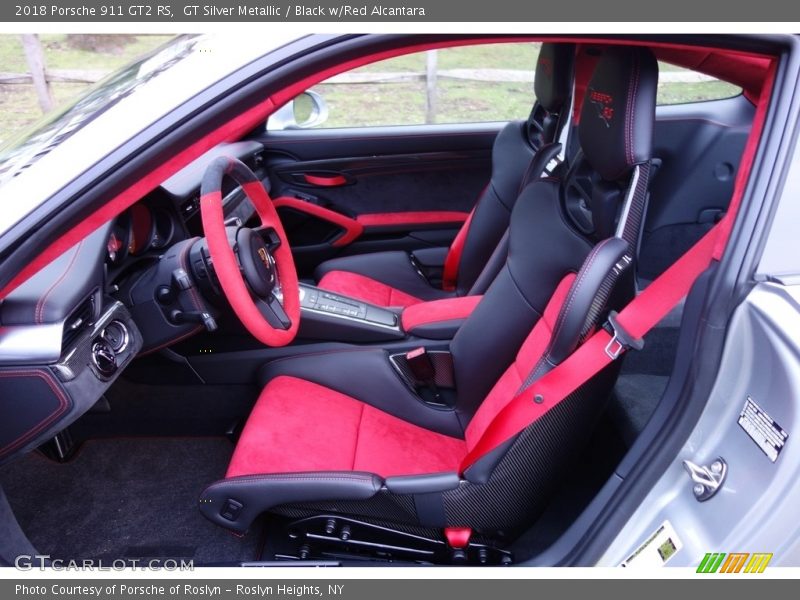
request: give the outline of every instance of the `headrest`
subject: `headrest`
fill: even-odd
[[[658,75],[657,61],[651,51],[645,48],[635,48],[609,47],[600,59],[588,84],[580,115],[579,138],[584,155],[594,169],[606,180],[613,181],[627,176],[634,165],[647,162],[651,158]]]
[[[534,82],[534,90],[538,103],[547,111],[551,113],[559,113],[570,98],[572,86],[573,67],[575,52],[575,46],[571,44],[544,43],[541,47],[536,67]]]

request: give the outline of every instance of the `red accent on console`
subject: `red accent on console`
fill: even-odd
[[[418,348],[411,350],[406,353],[406,359],[411,360],[426,353],[426,347],[418,347]]]
[[[422,300],[393,287],[363,275],[345,271],[330,271],[323,276],[318,283],[319,288],[332,291],[383,307],[405,307],[420,303]]]

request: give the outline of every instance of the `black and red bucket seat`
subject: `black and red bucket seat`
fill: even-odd
[[[443,265],[443,281],[441,286],[431,284],[414,264],[414,256],[402,251],[383,252],[332,259],[321,264],[314,273],[320,287],[381,306],[406,306],[428,300],[483,293],[505,260],[505,245],[495,253],[508,227],[509,219],[518,195],[528,182],[539,177],[561,148],[555,143],[564,125],[569,119],[575,45],[544,43],[541,48],[537,63],[534,84],[537,99],[528,120],[511,122],[500,131],[493,146],[491,178],[449,249],[443,248],[425,250],[423,254],[432,255],[432,262]]]
[[[511,399],[562,361],[596,328],[603,325],[610,310],[624,306],[634,295],[632,268],[645,200],[653,130],[658,72],[656,60],[648,49],[610,47],[602,56],[590,81],[578,128],[584,159],[593,171],[589,202],[601,209],[614,202],[616,233],[599,242],[579,231],[570,212],[565,183],[545,178],[529,184],[516,203],[510,223],[508,258],[486,294],[449,345],[433,362],[441,395],[423,394],[398,363],[407,357],[378,349],[358,349],[321,353],[271,362],[262,371],[264,387],[241,433],[225,478],[211,484],[200,496],[200,511],[214,523],[244,533],[258,516],[267,511],[300,519],[337,515],[404,531],[431,532],[464,527],[490,539],[511,539],[537,518],[573,456],[585,440],[613,387],[620,361],[615,361],[556,406],[535,398],[537,417],[521,432],[485,453],[475,452],[494,431],[495,420]],[[595,210],[597,220],[610,211]]]

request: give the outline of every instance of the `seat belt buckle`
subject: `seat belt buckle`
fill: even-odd
[[[405,357],[407,366],[411,373],[418,383],[429,389],[433,396],[433,400],[424,400],[428,403],[437,406],[447,406],[442,403],[441,394],[436,382],[436,368],[432,360],[430,355],[424,347],[420,347],[406,353]]]
[[[632,349],[637,351],[643,349],[645,343],[642,338],[636,338],[629,333],[619,322],[617,312],[612,310],[609,314],[606,322],[603,328],[613,336],[605,348],[605,354],[614,361],[625,351]]]
[[[430,356],[425,347],[420,347],[408,352],[405,357],[409,368],[415,378],[422,383],[427,383],[435,381],[435,368]]]

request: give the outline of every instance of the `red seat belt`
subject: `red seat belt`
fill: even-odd
[[[662,319],[685,296],[698,276],[714,261],[720,258],[730,235],[735,216],[738,211],[763,129],[775,74],[776,60],[770,64],[758,101],[752,127],[741,160],[741,166],[734,185],[734,192],[727,215],[686,253],[631,302],[617,315],[616,320],[625,338],[640,339]],[[514,437],[590,379],[627,349],[620,339],[616,339],[604,329],[600,329],[569,357],[511,400],[495,417],[476,444],[462,461],[460,467],[461,473],[480,458]]]
[[[449,249],[444,265],[442,289],[446,291],[452,291],[456,289],[459,265],[464,246],[475,210],[473,207]]]
[[[584,384],[626,350],[626,346],[616,337],[601,328],[565,360],[511,400],[498,414],[487,428],[477,443],[462,461],[460,469],[462,473],[478,459],[514,437]],[[651,329],[685,296],[696,279],[711,264],[717,243],[720,236],[727,233],[724,219],[711,230],[685,254],[632,301],[618,314],[616,320],[626,335],[638,340]]]

